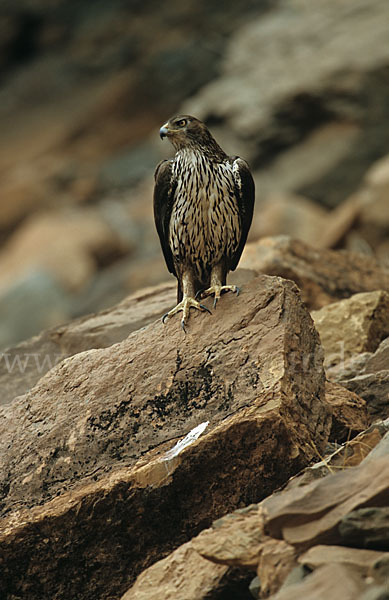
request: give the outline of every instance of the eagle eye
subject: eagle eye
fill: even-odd
[[[187,120],[186,119],[182,119],[178,121],[177,120],[176,124],[178,127],[182,127],[186,126],[187,122]]]

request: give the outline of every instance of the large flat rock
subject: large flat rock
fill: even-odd
[[[46,330],[35,336],[7,349],[0,353],[0,386],[1,392],[0,405],[8,404],[17,396],[27,392],[52,368],[68,357],[86,350],[107,347],[121,341],[131,333],[148,325],[160,317],[173,306],[176,300],[176,282],[172,281],[139,290],[127,297],[118,304],[94,314],[90,314]],[[237,269],[228,280],[240,287],[255,277],[257,272],[241,269]]]
[[[238,298],[226,294],[212,315],[193,313],[186,336],[174,318],[164,327],[160,320],[131,334],[125,341],[104,349],[89,350],[68,358],[43,377],[32,391],[0,410],[1,504],[3,515],[0,538],[0,591],[6,598],[22,594],[32,600],[44,597],[119,598],[139,572],[226,512],[265,497],[311,460],[316,450],[323,451],[331,424],[324,398],[322,351],[314,325],[293,283],[274,277],[260,276],[245,286]],[[188,445],[182,444],[167,454],[182,437],[203,423],[200,439]]]
[[[176,298],[176,285],[172,282],[140,290],[129,296],[117,305],[96,314],[88,315],[56,327],[51,328],[0,353],[0,387],[2,391],[0,405],[8,404],[17,396],[27,392],[52,368],[69,356],[94,348],[104,348],[121,341],[132,332],[147,325],[159,317],[173,305]]]

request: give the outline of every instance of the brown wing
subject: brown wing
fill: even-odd
[[[176,183],[173,179],[172,172],[172,160],[162,160],[157,166],[155,173],[154,202],[154,216],[156,228],[158,233],[162,249],[168,270],[177,277],[174,265],[172,253],[169,244],[169,223],[173,205]]]
[[[235,186],[241,220],[242,232],[241,238],[238,247],[231,260],[229,267],[230,270],[235,270],[239,262],[243,249],[245,245],[252,220],[254,207],[255,195],[255,186],[248,164],[241,157],[234,157],[230,160],[233,162],[233,170],[235,182]]]

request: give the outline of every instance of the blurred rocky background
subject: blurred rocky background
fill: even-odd
[[[389,46],[388,42],[389,4],[383,0],[328,0],[325,4],[303,0],[141,2],[127,1],[0,0],[0,597],[9,600],[120,600],[301,600],[389,600]],[[160,141],[157,130],[166,119],[178,112],[189,112],[205,120],[225,150],[248,158],[256,180],[257,200],[253,227],[239,267],[229,280],[243,286],[239,299],[227,293],[212,315],[195,312],[185,335],[174,318],[164,326],[158,318],[174,304],[176,284],[164,264],[152,217],[153,172],[157,161],[172,154],[170,144]]]
[[[157,161],[172,154],[171,145],[158,139],[158,127],[174,113],[185,111],[205,120],[227,153],[242,155],[250,162],[257,184],[257,206],[250,241],[262,236],[286,234],[320,248],[343,248],[377,257],[379,261],[389,263],[389,46],[387,36],[389,5],[385,0],[329,0],[323,4],[298,0],[243,0],[239,2],[210,0],[159,3],[148,0],[94,0],[0,0],[0,344],[2,349],[59,323],[106,308],[140,288],[169,280],[154,228],[152,213],[153,172]]]

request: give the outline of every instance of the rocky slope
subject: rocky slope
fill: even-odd
[[[387,38],[388,4],[383,0],[332,0],[319,7],[301,0],[225,2],[221,11],[219,2],[170,2],[168,6],[152,3],[94,2],[4,1],[0,9],[1,80],[0,105],[0,316],[0,346],[1,350],[64,321],[109,307],[141,288],[166,281],[166,272],[155,233],[151,209],[152,175],[156,163],[172,151],[158,139],[158,127],[173,113],[186,109],[205,119],[222,145],[230,154],[240,154],[250,161],[257,184],[257,208],[250,239],[285,234],[322,248],[346,248],[387,260],[388,252],[388,134],[388,51]]]
[[[0,597],[9,600],[136,600],[278,600],[343,598],[353,600],[388,600],[389,573],[389,460],[389,311],[388,4],[382,0],[329,0],[321,6],[302,0],[224,2],[153,3],[8,0],[0,5],[0,420]],[[174,318],[164,326],[159,319],[175,302],[175,284],[167,275],[152,218],[152,172],[157,161],[172,151],[158,139],[158,128],[170,114],[187,110],[205,119],[225,151],[248,158],[257,184],[256,214],[240,267],[229,279],[243,289],[238,298],[226,294],[211,314],[192,314],[186,335]]]
[[[1,454],[0,591],[4,598],[121,598],[156,598],[156,587],[160,598],[248,598],[250,583],[257,571],[261,583],[251,585],[258,599],[277,593],[283,598],[281,587],[297,577],[296,593],[308,598],[328,598],[329,593],[343,594],[344,585],[359,599],[365,590],[385,584],[388,555],[385,530],[383,510],[389,497],[387,459],[388,402],[382,387],[379,408],[362,386],[343,381],[342,371],[352,361],[363,360],[378,388],[381,384],[386,344],[388,273],[378,264],[359,263],[359,289],[348,290],[349,299],[336,302],[336,287],[321,310],[312,312],[323,340],[328,377],[343,384],[325,382],[322,345],[312,319],[295,284],[276,275],[256,275],[262,267],[261,248],[279,248],[278,268],[290,269],[286,248],[294,248],[298,242],[268,239],[246,249],[253,271],[242,271],[243,293],[237,298],[226,294],[212,315],[193,313],[186,336],[174,319],[164,326],[155,316],[174,300],[172,289],[163,287],[137,294],[118,307],[26,342],[39,353],[64,338],[63,354],[46,374],[33,373],[34,385],[24,382],[26,393],[5,404],[0,412]],[[356,256],[323,250],[301,283],[303,296],[309,289],[312,307],[323,303],[322,289],[326,289],[332,254],[344,262],[344,277],[358,268]],[[343,338],[348,352],[336,362],[329,340]],[[293,474],[316,462],[279,492]],[[335,314],[349,316],[332,321],[330,309],[339,304]],[[343,569],[339,588],[334,587],[338,569]],[[383,291],[364,291],[380,282]],[[361,297],[366,307],[365,316],[360,318]],[[323,587],[322,579],[331,581],[332,588]],[[305,256],[314,251],[305,246]]]

